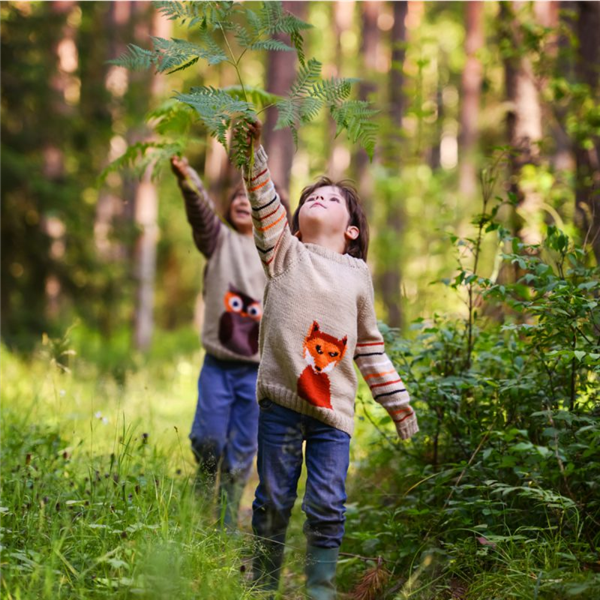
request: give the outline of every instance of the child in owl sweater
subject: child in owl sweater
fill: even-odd
[[[222,222],[197,173],[188,165],[187,160],[173,157],[172,166],[184,199],[186,211],[195,244],[206,259],[203,291],[205,308],[204,313],[202,339],[206,354],[199,378],[197,406],[190,436],[193,452],[199,464],[197,482],[202,491],[211,497],[216,477],[220,473],[219,498],[225,526],[235,528],[241,493],[250,473],[257,447],[258,407],[255,394],[259,359],[258,346],[258,333],[262,310],[262,299],[266,278],[253,245],[251,211],[245,191],[241,186],[232,191],[225,220],[231,227]]]
[[[268,279],[264,299],[264,312],[260,330],[261,359],[256,392],[260,404],[258,464],[259,482],[253,506],[253,530],[262,543],[254,564],[255,579],[268,589],[277,590],[287,528],[303,463],[302,446],[304,441],[307,481],[303,507],[307,519],[304,528],[308,543],[306,565],[308,597],[316,600],[335,598],[335,568],[344,530],[347,475],[357,382],[353,362],[357,364],[375,399],[388,411],[402,440],[418,432],[417,420],[402,380],[387,355],[375,315],[371,277],[365,261],[368,245],[368,227],[355,189],[343,182],[335,183],[324,177],[304,190],[290,226],[270,177],[266,154],[259,144],[261,125],[257,122],[249,130],[257,148],[252,167],[243,174],[252,210],[255,244]]]

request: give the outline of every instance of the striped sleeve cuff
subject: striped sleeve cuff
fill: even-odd
[[[401,438],[406,439],[418,431],[417,421],[414,411],[410,405],[410,397],[401,378],[397,372],[393,364],[385,352],[384,341],[379,342],[359,343],[356,347],[355,360],[364,378],[370,389],[374,399],[386,409],[392,419]]]

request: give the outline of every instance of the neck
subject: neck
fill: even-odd
[[[345,254],[346,246],[346,242],[344,236],[333,236],[318,232],[314,232],[310,235],[302,234],[302,242],[318,245],[340,254]]]

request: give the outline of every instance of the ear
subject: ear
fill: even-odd
[[[341,341],[344,346],[346,346],[347,342],[347,336],[345,336]]]
[[[359,229],[355,226],[349,226],[344,233],[345,238],[348,240],[356,240],[358,237],[360,233]]]
[[[320,329],[319,324],[315,321],[314,320],[310,330],[309,335],[312,335],[320,331]]]

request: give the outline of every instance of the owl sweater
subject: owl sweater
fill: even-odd
[[[186,212],[196,246],[207,259],[203,291],[205,303],[202,343],[208,353],[220,359],[259,363],[258,342],[259,323],[262,315],[262,299],[266,278],[255,250],[252,236],[240,234],[222,223],[197,173],[191,167],[189,180],[180,180],[179,184],[185,201]]]
[[[369,270],[365,262],[345,254],[340,254],[318,245],[301,243],[290,231],[285,210],[276,194],[267,165],[267,156],[262,147],[256,151],[253,168],[243,176],[252,207],[254,224],[254,240],[268,279],[264,299],[264,313],[260,330],[261,359],[257,384],[257,398],[265,398],[296,411],[313,417],[351,435],[354,427],[354,402],[357,389],[357,379],[353,363],[357,364],[376,401],[385,407],[395,424],[400,437],[406,439],[418,431],[417,421],[404,384],[386,353],[382,336],[377,326],[373,300],[373,287]]]

